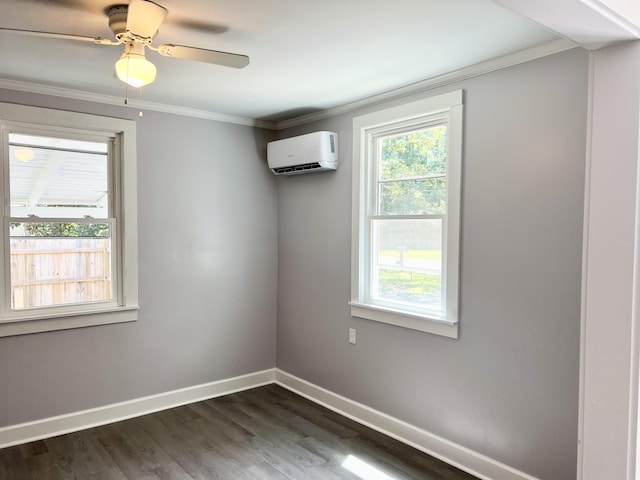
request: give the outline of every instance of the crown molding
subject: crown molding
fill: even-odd
[[[280,130],[317,121],[427,91],[456,82],[522,63],[577,47],[576,43],[564,38],[560,38],[551,42],[502,56],[448,73],[429,78],[413,84],[325,110],[277,122],[248,118],[192,108],[160,103],[134,100],[130,107],[146,110],[192,117],[273,130]],[[54,86],[50,86],[0,78],[0,89],[5,89],[74,99],[112,105],[123,106],[123,98],[115,96],[94,93]]]
[[[441,75],[436,76],[410,85],[339,106],[290,119],[281,121],[275,123],[276,131],[332,117],[368,107],[424,92],[477,76],[537,59],[546,56],[576,48],[577,44],[564,38],[559,39],[540,45],[502,56]]]
[[[275,129],[274,122],[254,119],[180,106],[139,100],[135,99],[128,105],[132,108],[198,118],[267,129]],[[0,78],[0,89],[4,89],[74,99],[111,105],[124,106],[122,97],[86,92],[78,90]]]

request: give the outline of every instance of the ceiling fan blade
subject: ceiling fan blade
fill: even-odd
[[[43,4],[49,6],[51,5],[68,8],[70,9],[83,10],[87,9],[86,1],[80,0],[28,0],[34,3],[38,3]]]
[[[163,22],[168,12],[167,9],[149,0],[131,0],[128,6],[126,30],[137,36],[150,39],[156,34],[160,26]]]
[[[23,35],[44,37],[87,42],[106,45],[117,45],[121,43],[112,41],[112,40],[100,37],[93,37],[77,35],[48,32],[24,30],[7,28],[0,27],[0,31],[4,31]]]
[[[185,46],[169,44],[164,44],[159,46],[157,50],[161,55],[203,62],[235,68],[243,68],[249,64],[249,57],[245,55],[217,51]]]
[[[211,34],[221,34],[227,32],[229,29],[228,25],[202,20],[177,16],[173,14],[167,18],[167,23],[175,26],[193,31]]]

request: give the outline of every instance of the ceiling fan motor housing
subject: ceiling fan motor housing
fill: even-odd
[[[108,12],[109,26],[118,40],[122,38],[126,32],[128,5],[117,5],[110,8]]]

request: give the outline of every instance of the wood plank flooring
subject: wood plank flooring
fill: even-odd
[[[475,478],[427,455],[348,419],[275,385],[258,388],[79,432],[0,450],[0,480],[158,480],[246,480],[362,480],[470,480]],[[381,472],[377,477],[356,474],[347,468],[350,464],[363,465]]]

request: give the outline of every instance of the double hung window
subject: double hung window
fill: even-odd
[[[135,320],[137,305],[137,274],[135,188],[135,130],[133,122],[96,116],[4,104],[0,104],[0,113],[3,168],[4,216],[1,242],[2,287],[0,291],[0,336]]]
[[[459,235],[462,123],[462,92],[459,91],[354,118],[354,184],[352,298],[352,315],[452,337],[457,337]]]

